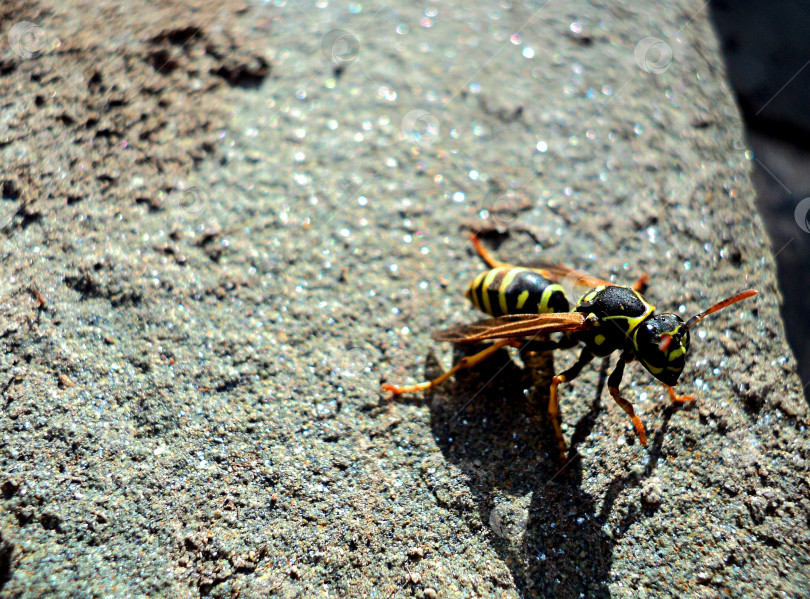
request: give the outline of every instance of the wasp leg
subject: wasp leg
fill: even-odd
[[[480,242],[475,234],[471,234],[471,239],[476,251],[483,261],[492,269],[502,267],[515,268],[515,265],[506,263],[496,260]]]
[[[646,273],[641,275],[631,287],[634,290],[640,293],[644,292],[648,285],[649,277]]]
[[[495,342],[480,352],[476,354],[462,358],[458,363],[438,377],[432,380],[413,385],[399,386],[387,383],[382,385],[383,390],[391,392],[394,396],[434,388],[445,381],[454,374],[460,370],[473,368],[491,356],[503,347],[514,345],[514,339],[502,339]]]
[[[554,428],[560,452],[561,457],[565,458],[565,444],[559,420],[559,415],[558,396],[557,389],[559,384],[570,381],[580,374],[582,368],[590,362],[595,356],[585,347],[580,354],[575,364],[567,370],[560,374],[553,377],[549,395],[548,414]]]
[[[691,401],[696,401],[696,397],[689,395],[684,395],[680,396],[676,395],[673,387],[668,385],[664,385],[667,388],[670,399],[673,403],[681,404],[690,402]]]
[[[628,360],[622,354],[616,367],[608,379],[608,385],[610,393],[616,403],[629,415],[634,426],[637,435],[642,446],[647,447],[647,440],[645,430],[642,422],[635,413],[632,403],[621,397],[619,387],[624,371],[625,364]]]

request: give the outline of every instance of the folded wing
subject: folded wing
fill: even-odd
[[[557,332],[573,332],[585,330],[591,326],[586,315],[578,312],[568,312],[564,313],[536,314],[524,314],[510,315],[479,321],[471,324],[459,325],[442,330],[434,332],[432,336],[434,340],[455,343],[468,343],[492,339],[515,338],[525,338]]]

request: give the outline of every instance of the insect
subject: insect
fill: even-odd
[[[583,349],[572,367],[553,377],[549,394],[548,415],[554,429],[561,456],[565,456],[565,444],[559,420],[558,388],[560,384],[572,381],[594,357],[606,357],[617,351],[621,352],[619,360],[608,379],[608,388],[613,399],[630,418],[641,445],[647,446],[646,432],[630,401],[621,396],[619,389],[626,364],[636,360],[666,387],[671,402],[682,403],[694,400],[691,395],[679,396],[673,390],[684,368],[690,345],[690,329],[708,315],[757,294],[756,290],[747,290],[723,300],[685,321],[673,313],[655,314],[655,309],[640,293],[647,281],[644,275],[632,286],[621,286],[596,278],[559,264],[543,264],[536,267],[522,267],[501,262],[493,258],[473,234],[471,238],[478,254],[491,269],[472,280],[465,294],[475,307],[488,314],[491,318],[434,332],[432,336],[434,340],[461,344],[492,340],[492,344],[476,354],[464,358],[440,376],[432,380],[412,385],[383,384],[383,389],[396,395],[420,391],[436,387],[460,370],[473,368],[506,346],[519,347],[525,343],[534,350],[568,349],[583,343]],[[561,282],[575,281],[574,289],[581,295],[571,311]],[[547,336],[553,333],[563,333],[556,341]]]

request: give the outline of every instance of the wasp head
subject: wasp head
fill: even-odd
[[[675,386],[684,368],[690,343],[689,327],[678,315],[670,313],[663,313],[649,318],[639,325],[633,333],[632,339],[636,356],[643,366],[655,377],[666,385]]]
[[[651,374],[665,384],[671,387],[675,385],[684,368],[690,342],[689,329],[707,316],[758,293],[754,290],[747,290],[718,302],[685,322],[676,314],[668,313],[652,316],[640,324],[631,334],[631,338],[636,357]]]

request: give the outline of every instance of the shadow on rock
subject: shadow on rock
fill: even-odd
[[[472,372],[460,374],[457,381],[439,389],[430,398],[433,433],[446,459],[464,472],[483,524],[489,527],[493,546],[511,571],[516,587],[524,597],[589,598],[609,597],[607,582],[615,541],[602,529],[606,514],[604,505],[598,516],[594,500],[581,489],[582,474],[581,461],[576,453],[576,445],[589,434],[599,408],[599,389],[589,414],[576,425],[569,448],[570,460],[561,468],[553,433],[544,415],[548,396],[535,403],[530,402],[536,381],[530,368],[522,369],[512,362],[507,352],[503,351]]]

